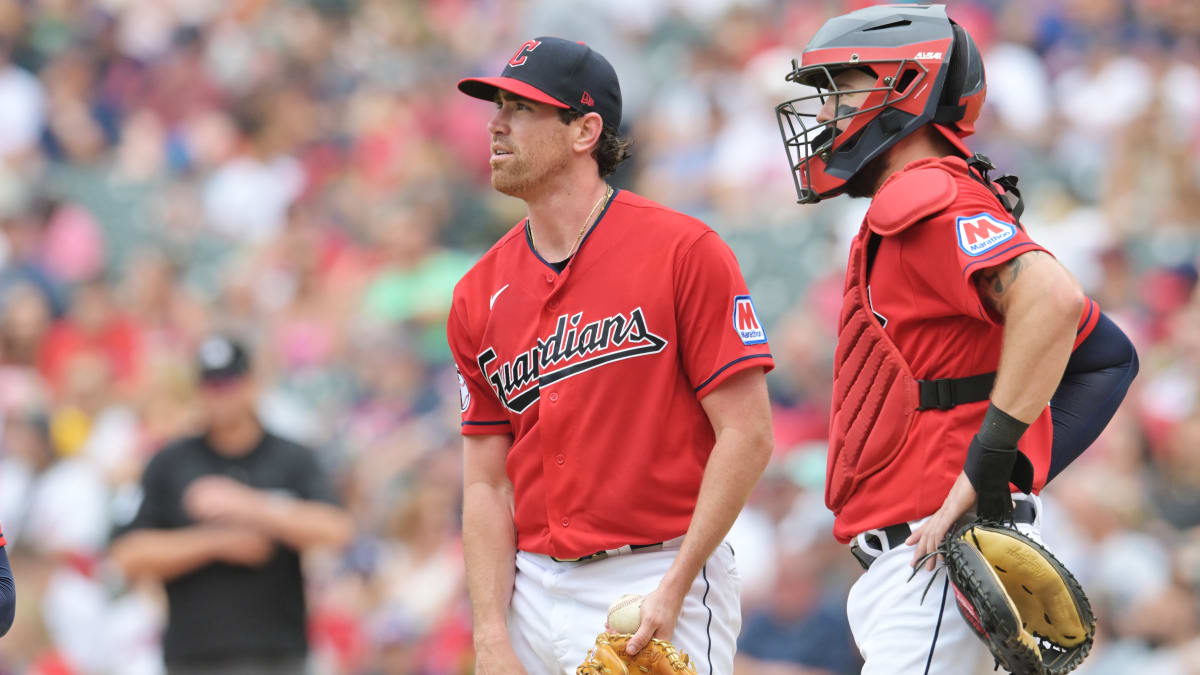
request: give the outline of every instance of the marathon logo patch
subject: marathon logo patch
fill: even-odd
[[[956,229],[959,247],[963,252],[972,257],[980,255],[992,249],[1015,236],[1016,230],[1014,225],[999,220],[987,213],[981,213],[976,215],[967,217],[960,217],[956,219]]]
[[[767,343],[767,337],[764,328],[758,318],[751,296],[747,295],[739,295],[734,298],[733,327],[745,346]]]

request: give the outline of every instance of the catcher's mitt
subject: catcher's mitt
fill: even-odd
[[[588,652],[584,662],[577,668],[576,675],[640,675],[645,674],[676,675],[681,673],[696,675],[696,670],[691,664],[688,656],[675,648],[668,640],[652,639],[636,656],[630,657],[625,650],[631,634],[621,634],[601,633],[596,639],[594,647]]]
[[[999,665],[1016,674],[1058,675],[1068,673],[1080,665],[1090,651],[1095,631],[1095,619],[1085,593],[1071,573],[1047,550],[1031,538],[1003,525],[975,522],[963,526],[947,535],[941,550],[962,616],[989,648]]]

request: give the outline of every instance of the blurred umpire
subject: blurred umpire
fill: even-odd
[[[164,582],[169,608],[163,651],[169,675],[263,675],[304,673],[307,659],[306,613],[300,553],[311,548],[343,546],[353,534],[350,517],[335,505],[329,481],[321,470],[312,451],[265,432],[255,413],[256,390],[246,349],[226,337],[214,336],[202,342],[198,359],[204,409],[207,417],[204,434],[170,443],[147,464],[142,480],[143,499],[135,518],[119,534],[112,547],[112,559],[129,578],[152,578]]]

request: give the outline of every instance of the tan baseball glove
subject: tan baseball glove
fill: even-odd
[[[993,654],[998,665],[1013,673],[1047,675],[1065,675],[1079,666],[1089,653],[1095,632],[1095,619],[1085,593],[1073,576],[1049,551],[1032,539],[1003,524],[974,522],[948,534],[941,548],[961,614]]]
[[[687,655],[679,651],[668,640],[653,639],[636,656],[630,657],[625,651],[632,634],[613,634],[605,632],[597,637],[594,646],[588,653],[583,664],[577,668],[576,675],[677,675],[681,673],[696,675],[696,671]]]

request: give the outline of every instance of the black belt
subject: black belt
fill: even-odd
[[[903,545],[912,532],[908,523],[900,523],[879,529],[887,539],[887,551]],[[1014,501],[1013,519],[1016,523],[1033,524],[1036,517],[1036,510],[1031,500],[1022,499]],[[859,546],[858,537],[855,537],[851,544],[851,553],[865,570],[869,568],[879,554],[866,550]],[[882,540],[873,532],[864,536],[871,549],[883,550]]]
[[[651,544],[637,545],[630,545],[610,550],[604,550],[576,558],[561,558],[550,556],[553,561],[558,562],[580,562],[584,561],[604,558],[634,552],[647,552],[657,550],[662,550],[668,544],[676,544],[681,543],[683,537],[679,537],[668,542],[660,542]]]
[[[931,380],[917,380],[919,391],[919,403],[918,410],[936,409],[947,410],[961,404],[988,400],[994,384],[996,373],[991,372],[972,376],[957,378],[946,378]]]

